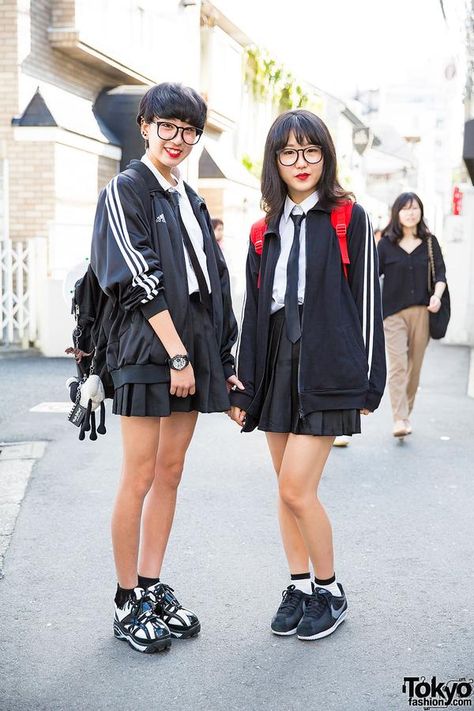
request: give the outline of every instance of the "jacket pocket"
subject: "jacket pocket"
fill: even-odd
[[[301,392],[324,393],[335,393],[364,390],[368,387],[368,365],[362,338],[362,335],[356,332],[352,323],[342,325],[336,325],[329,331],[322,333],[309,353],[304,344],[305,361],[301,365]]]
[[[163,364],[167,361],[167,356],[166,352],[151,326],[143,315],[140,309],[134,309],[131,314],[128,325],[120,334],[118,342],[118,366],[119,368],[125,365],[140,365],[152,362],[158,364]]]

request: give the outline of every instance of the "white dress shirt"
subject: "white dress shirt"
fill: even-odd
[[[275,270],[272,297],[271,311],[274,313],[284,307],[284,303],[287,281],[287,265],[294,237],[294,224],[290,214],[306,214],[318,201],[318,193],[315,191],[301,203],[296,205],[287,195],[279,226],[281,250]],[[299,269],[298,286],[298,303],[302,304],[304,300],[306,277],[306,218],[301,223],[300,238]]]
[[[204,251],[204,243],[201,228],[195,216],[190,202],[186,192],[183,180],[177,167],[173,168],[171,172],[176,182],[174,186],[165,179],[151,161],[147,154],[142,156],[141,160],[153,173],[164,190],[177,192],[179,197],[179,206],[181,217],[189,236],[206,281],[210,293],[211,291],[210,280],[207,267],[206,255]],[[186,264],[188,288],[189,294],[199,291],[199,285],[186,247],[183,241]]]

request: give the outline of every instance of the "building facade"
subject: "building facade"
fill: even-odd
[[[22,342],[24,346],[37,345],[45,355],[61,355],[69,344],[72,321],[69,310],[72,281],[85,267],[98,191],[133,157],[140,157],[143,147],[135,122],[138,100],[150,85],[163,81],[177,81],[196,87],[208,102],[208,121],[205,133],[184,170],[185,177],[204,195],[212,216],[225,219],[225,250],[237,299],[242,292],[248,228],[260,214],[259,172],[266,132],[273,118],[283,109],[303,104],[316,111],[328,123],[340,151],[342,182],[364,199],[363,165],[353,143],[354,131],[364,124],[339,100],[288,74],[276,59],[268,57],[209,0],[95,0],[3,0],[0,9],[1,61],[0,104],[0,240],[1,275],[0,343]],[[255,72],[265,59],[268,74]]]

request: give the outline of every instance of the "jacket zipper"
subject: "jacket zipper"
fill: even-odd
[[[303,334],[304,312],[304,303],[303,305],[301,323],[301,330],[300,345],[298,363],[297,383],[298,397],[299,418],[300,420],[304,418],[304,413],[301,402],[301,392],[300,377],[301,365],[302,343]]]

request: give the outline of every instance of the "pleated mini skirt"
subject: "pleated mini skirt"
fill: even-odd
[[[197,298],[190,298],[190,312],[192,332],[191,343],[187,344],[190,358],[194,371],[196,386],[196,394],[183,398],[170,395],[170,382],[144,383],[129,383],[115,389],[113,403],[113,413],[124,416],[161,417],[169,416],[173,412],[186,412],[197,411],[202,413],[225,412],[230,408],[230,404],[225,377],[210,315],[205,306]]]
[[[316,411],[300,416],[298,394],[298,368],[301,338],[295,345],[287,338],[285,323],[285,309],[283,308],[271,315],[264,385],[263,403],[257,429],[267,432],[305,434],[324,436],[352,435],[360,432],[360,411],[356,409],[345,409]]]

